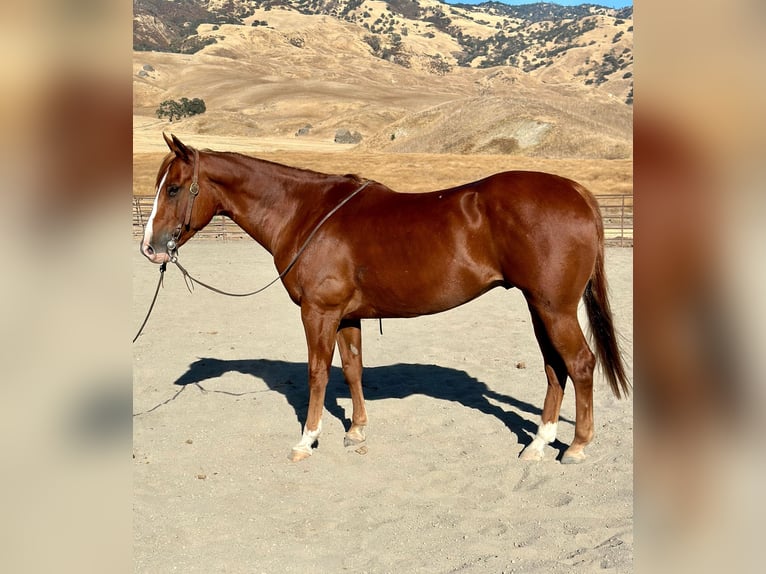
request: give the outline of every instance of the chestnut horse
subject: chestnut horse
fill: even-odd
[[[200,151],[164,135],[171,152],[163,159],[156,179],[156,196],[140,250],[154,264],[171,260],[177,249],[219,214],[227,216],[272,254],[286,292],[300,308],[308,347],[309,406],[301,440],[292,450],[291,458],[296,461],[310,456],[320,433],[325,394],[336,342],[353,403],[352,422],[344,440],[347,447],[364,443],[367,418],[362,389],[361,318],[413,317],[448,310],[471,300],[497,286],[518,288],[525,296],[545,365],[547,391],[537,434],[520,455],[525,460],[542,460],[545,445],[554,440],[567,377],[573,380],[576,404],[575,437],[561,459],[566,464],[585,460],[584,448],[593,438],[593,376],[596,362],[577,319],[578,302],[583,298],[594,336],[596,353],[615,397],[628,393],[630,388],[613,326],[604,271],[603,226],[597,202],[587,190],[575,182],[552,174],[519,171],[500,173],[459,187],[427,193],[396,193],[382,184],[349,175],[330,175],[289,167],[231,152]]]

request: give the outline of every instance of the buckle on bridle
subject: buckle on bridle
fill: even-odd
[[[171,261],[175,258],[177,258],[177,242],[180,236],[182,229],[181,225],[176,227],[171,238],[166,245],[167,252],[170,257]]]
[[[176,240],[172,239],[167,242],[167,252],[169,256],[169,260],[174,263],[177,261],[178,253]]]
[[[199,191],[199,185],[197,181],[193,181],[190,185],[189,189],[189,193],[193,196],[194,196],[198,195]]]

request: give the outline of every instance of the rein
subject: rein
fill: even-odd
[[[198,176],[199,170],[198,152],[195,148],[195,162],[193,179],[189,189],[191,197],[187,207],[185,222],[177,226],[167,245],[167,250],[170,255],[170,260],[179,270],[182,274],[187,287],[191,292],[195,283],[209,290],[219,294],[234,297],[245,297],[254,295],[262,292],[275,283],[286,276],[306,249],[311,241],[323,224],[347,203],[373,182],[368,180],[340,202],[317,223],[290,262],[279,275],[263,287],[247,293],[230,293],[207,284],[191,275],[178,261],[178,254],[177,241],[180,236],[183,227],[189,228],[193,201],[199,192]],[[153,298],[146,316],[133,341],[134,344],[141,334],[150,316],[157,298],[160,288],[163,284],[163,276],[167,265],[167,261],[160,266],[160,277]]]
[[[178,267],[187,283],[187,287],[196,283],[209,290],[223,295],[235,297],[245,297],[257,294],[263,291],[284,277],[291,269],[306,249],[315,235],[326,221],[354,197],[366,188],[372,182],[368,180],[339,203],[318,222],[294,256],[290,262],[279,275],[263,287],[247,293],[230,293],[209,285],[192,276],[178,261],[177,251],[171,256],[170,261]],[[168,247],[170,250],[170,243]]]
[[[150,316],[156,302],[160,287],[163,285],[163,277],[167,266],[167,262],[161,264],[160,269],[160,277],[157,284],[153,298],[150,305],[146,316],[132,342],[133,344],[141,334]]]

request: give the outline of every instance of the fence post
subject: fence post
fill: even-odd
[[[625,203],[625,197],[623,194],[621,197],[620,226],[620,247],[624,247],[624,225]]]
[[[133,199],[134,211],[136,212],[139,225],[143,228],[144,226],[143,219],[143,215],[141,211],[140,203],[137,197],[134,196]]]

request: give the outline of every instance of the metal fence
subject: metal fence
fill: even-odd
[[[633,195],[618,194],[620,195],[599,195],[597,197],[601,210],[604,226],[605,238],[608,243],[623,246],[633,246],[633,230],[634,222]]]
[[[619,195],[601,195],[597,196],[601,209],[604,223],[605,237],[608,243],[621,246],[633,246],[633,195]],[[215,216],[211,223],[202,230],[198,232],[196,236],[210,239],[229,240],[245,238],[246,234],[232,221],[228,218],[223,216]],[[141,238],[152,207],[154,198],[149,196],[133,196],[133,238]]]
[[[225,241],[232,239],[241,239],[247,236],[243,230],[228,218],[223,216],[215,216],[211,222],[203,229],[198,232],[195,236],[210,239],[221,239]],[[154,198],[149,196],[133,196],[133,238],[139,238],[143,237],[144,228],[151,212],[153,204]]]

